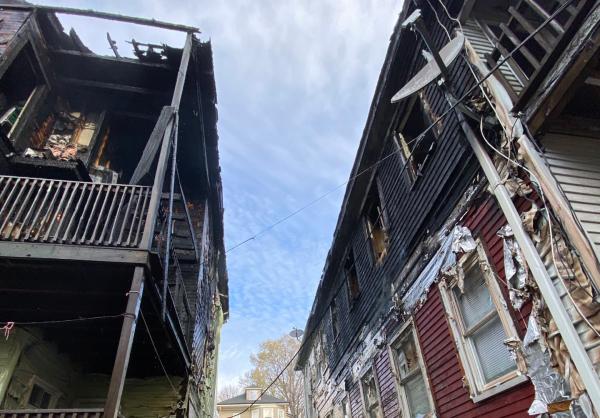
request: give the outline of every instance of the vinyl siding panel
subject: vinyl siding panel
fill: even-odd
[[[570,135],[549,133],[541,141],[544,148],[544,156],[550,169],[566,196],[589,239],[593,246],[597,256],[600,257],[600,138],[592,138]]]

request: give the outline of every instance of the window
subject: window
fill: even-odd
[[[357,300],[360,294],[360,286],[356,269],[354,255],[352,250],[350,250],[346,259],[344,266],[344,272],[346,280],[347,285],[348,295],[349,304],[352,306],[355,300]]]
[[[416,337],[412,323],[409,322],[405,329],[396,340],[393,344],[391,348],[401,400],[407,417],[415,418],[425,416],[433,411],[432,404],[429,395],[429,390],[424,370]]]
[[[387,249],[389,240],[387,228],[387,223],[381,202],[378,184],[376,178],[374,178],[369,194],[365,203],[364,214],[368,238],[370,239],[375,263],[381,262],[387,253]]]
[[[251,412],[251,418],[261,418],[259,417],[260,413],[259,409],[253,409]]]
[[[278,418],[285,418],[285,413],[283,409],[278,409]]]
[[[28,402],[28,404],[36,408],[41,409],[45,409],[49,407],[52,397],[51,393],[47,392],[38,384],[34,384],[31,390]]]
[[[436,146],[436,138],[435,129],[431,129],[421,138],[422,133],[433,123],[428,112],[425,111],[423,104],[424,99],[421,94],[413,100],[414,101],[410,107],[410,112],[400,120],[393,134],[396,141],[400,149],[403,163],[407,165],[406,170],[410,178],[413,182],[422,175],[423,169]]]
[[[518,338],[514,325],[507,309],[500,289],[481,243],[478,242],[477,251],[464,257],[460,262],[464,272],[464,283],[462,292],[456,281],[447,284],[441,283],[443,300],[451,319],[451,327],[458,345],[460,357],[468,377],[471,394],[476,402],[524,381],[524,376],[518,376],[515,362],[511,357],[504,341],[510,338]]]
[[[342,418],[351,418],[351,412],[349,403],[348,396],[344,396],[344,397],[342,401]]]
[[[261,418],[274,418],[273,413],[273,408],[263,408],[262,413],[263,411],[263,417]]]
[[[330,307],[331,317],[332,327],[333,337],[335,341],[339,335],[339,321],[338,308],[334,297],[331,302]]]
[[[375,378],[372,368],[361,378],[361,390],[362,394],[366,417],[369,418],[382,418],[382,412],[380,407],[378,390],[376,384]]]
[[[48,384],[37,376],[33,376],[31,383],[31,389],[28,396],[27,405],[33,408],[40,409],[47,409],[55,407],[56,404],[61,395],[59,391]]]
[[[261,391],[260,389],[246,389],[246,399],[252,401],[256,400],[259,398]]]

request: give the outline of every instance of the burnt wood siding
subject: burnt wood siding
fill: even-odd
[[[335,300],[339,307],[340,334],[338,343],[332,346],[328,356],[331,367],[335,369],[343,355],[356,349],[352,344],[360,344],[355,339],[361,328],[372,320],[390,303],[390,284],[398,275],[417,243],[426,236],[440,227],[472,179],[477,167],[471,151],[453,112],[442,120],[436,146],[423,170],[423,174],[413,185],[403,170],[403,162],[395,142],[383,135],[370,139],[381,143],[379,159],[388,156],[377,168],[375,176],[379,180],[382,204],[388,223],[389,243],[388,254],[380,264],[375,264],[363,217],[355,218],[353,233],[346,244],[354,251],[356,267],[361,290],[361,294],[350,309],[345,284]],[[388,100],[399,89],[426,63],[420,56],[421,43],[407,39],[402,53],[396,52],[385,94],[389,96],[377,111],[385,113],[378,131],[385,132],[392,123],[394,110],[399,106],[399,114],[405,112],[409,99],[393,106]],[[453,88],[457,95],[461,95],[474,84],[473,76],[463,61],[458,59],[450,67]],[[449,107],[439,86],[434,83],[423,91],[434,120]],[[439,49],[449,41],[439,25],[428,26]],[[336,289],[345,276],[340,272],[331,288]],[[413,63],[412,57],[416,54],[420,54]]]
[[[383,348],[376,357],[374,365],[376,376],[378,382],[382,411],[385,418],[400,418],[400,409],[398,395],[395,383],[395,377],[392,371],[391,359],[387,350]]]
[[[30,13],[29,11],[17,11],[5,10],[0,12],[0,55],[4,53],[15,35],[27,19]]]
[[[440,417],[465,417],[488,416],[498,417],[513,416],[528,416],[527,411],[533,400],[534,392],[532,385],[527,382],[476,404],[471,401],[468,391],[463,386],[462,378],[464,374],[447,319],[437,284],[429,293],[427,301],[415,315],[415,320],[422,352],[437,410]],[[480,238],[487,252],[491,263],[499,279],[499,283],[519,334],[523,337],[528,316],[531,310],[531,303],[526,303],[519,313],[512,309],[509,301],[503,262],[503,241],[496,233],[507,222],[492,196],[473,206],[467,214],[463,225],[469,228],[475,238]],[[515,202],[520,212],[529,209],[530,203],[524,199]]]

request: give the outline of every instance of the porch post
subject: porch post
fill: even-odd
[[[112,373],[108,392],[104,412],[104,418],[117,418],[125,380],[132,345],[144,287],[144,267],[135,267],[130,289],[128,293],[128,297],[125,316],[123,322],[115,360]]]

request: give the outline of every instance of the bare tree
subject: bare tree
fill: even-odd
[[[239,384],[229,384],[222,387],[218,392],[217,398],[217,402],[221,402],[228,399],[238,396],[244,392],[242,388]]]
[[[303,414],[303,383],[301,374],[294,371],[293,362],[288,366],[287,365],[300,347],[300,342],[285,334],[284,336],[276,340],[268,340],[261,343],[259,352],[251,355],[250,359],[254,368],[241,379],[241,384],[245,386],[254,386],[266,389],[271,382],[275,381],[266,393],[289,402],[290,411],[292,418],[300,418]],[[283,373],[275,382],[276,377],[283,369]]]

